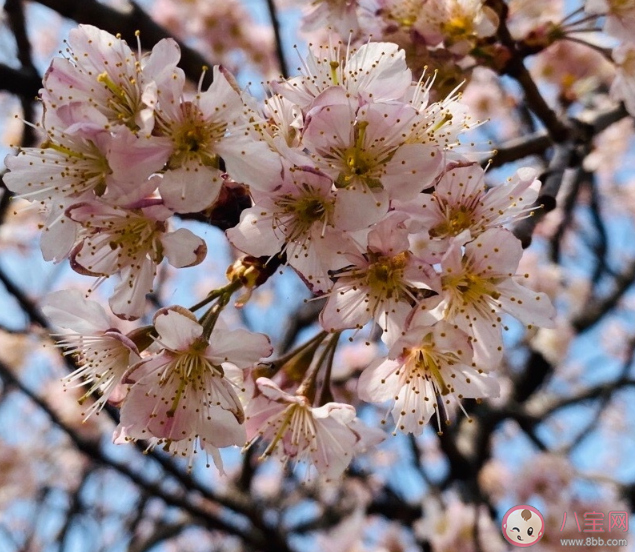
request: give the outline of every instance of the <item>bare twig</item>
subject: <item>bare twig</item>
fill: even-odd
[[[266,0],[269,13],[274,34],[276,53],[282,78],[289,78],[289,71],[287,62],[284,53],[281,36],[280,25],[276,6],[274,0]]]

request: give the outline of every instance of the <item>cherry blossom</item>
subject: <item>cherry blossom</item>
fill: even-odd
[[[140,360],[139,352],[134,342],[128,337],[112,326],[110,319],[103,308],[99,303],[85,299],[79,290],[64,290],[50,294],[42,304],[42,310],[54,325],[66,329],[64,333],[57,334],[58,346],[63,347],[65,353],[74,355],[79,367],[70,375],[63,379],[66,384],[74,386],[88,385],[89,389],[80,399],[81,404],[91,395],[97,391],[102,395],[83,413],[86,417],[102,409],[106,402],[117,404],[123,399],[124,393],[121,384],[122,377],[129,366]]]
[[[234,180],[257,186],[267,184],[278,176],[281,170],[279,158],[269,148],[265,142],[253,139],[251,134],[244,135],[244,126],[249,124],[242,118],[244,107],[240,95],[233,87],[226,75],[219,67],[213,67],[213,84],[205,92],[199,91],[191,101],[180,101],[184,94],[185,79],[182,73],[177,74],[161,91],[157,114],[156,132],[172,141],[173,149],[159,187],[160,193],[166,206],[177,212],[197,212],[211,205],[218,196],[222,184],[220,167],[221,157]],[[259,158],[259,163],[250,163],[252,158]]]
[[[110,307],[116,315],[122,318],[135,319],[144,313],[145,295],[151,292],[156,266],[165,256],[174,267],[192,266],[201,262],[205,256],[207,249],[204,241],[185,228],[170,232],[165,221],[171,213],[157,200],[145,202],[133,210],[86,202],[76,204],[68,208],[67,214],[70,219],[82,225],[77,244],[71,254],[71,264],[76,271],[90,276],[107,277],[119,272],[121,280],[110,300]]]
[[[414,231],[416,224],[411,224],[413,251],[418,251],[417,242],[422,242],[424,250],[429,248],[433,254],[435,250],[444,252],[447,248],[449,241],[468,229],[472,238],[493,227],[499,226],[530,214],[538,195],[539,182],[536,178],[536,170],[529,168],[519,169],[506,183],[487,189],[484,170],[477,164],[450,165],[430,194],[420,194],[416,201],[400,205],[402,210],[411,214],[414,220],[425,229],[421,232]],[[435,243],[429,244],[432,239]]]
[[[20,196],[31,201],[38,201],[45,205],[55,205],[67,198],[78,200],[100,197],[109,202],[125,205],[152,193],[156,187],[156,181],[149,180],[150,176],[163,168],[170,151],[164,142],[136,135],[126,127],[119,127],[112,132],[91,128],[80,134],[50,130],[47,141],[39,148],[25,148],[16,155],[6,157],[6,164],[10,171],[4,178],[8,188]]]
[[[475,361],[478,366],[495,367],[500,361],[502,353],[502,340],[501,331],[503,327],[501,312],[507,312],[529,326],[553,327],[554,309],[547,295],[522,286],[518,281],[523,277],[515,274],[522,254],[521,243],[509,231],[501,228],[492,228],[479,235],[476,239],[465,244],[463,254],[462,247],[467,232],[455,238],[441,261],[442,275],[442,290],[439,304],[437,297],[424,300],[420,307],[424,310],[430,307],[434,315],[456,325],[470,336],[475,352]]]
[[[257,139],[266,141],[271,150],[281,155],[281,161],[287,171],[295,166],[309,166],[310,158],[304,150],[302,142],[302,132],[304,125],[304,115],[299,107],[286,98],[278,94],[273,94],[263,101],[263,109],[260,109],[255,101],[250,102],[248,97],[242,98],[249,106],[249,118],[255,122],[251,131]],[[274,190],[277,183],[272,181]],[[262,185],[258,189],[265,189]]]
[[[292,395],[282,390],[270,379],[261,377],[256,380],[257,389],[261,394],[251,401],[246,423],[250,446],[261,437],[267,444],[262,456],[277,455],[284,461],[292,460],[308,462],[316,468],[319,474],[327,479],[337,479],[350,463],[354,453],[363,451],[366,446],[374,445],[384,439],[382,433],[367,427],[356,417],[355,409],[347,404],[329,402],[319,407],[312,407],[307,397],[300,395]]]
[[[474,121],[469,106],[463,101],[460,91],[461,84],[455,87],[437,101],[431,101],[431,93],[438,79],[438,73],[434,73],[432,77],[422,78],[416,83],[412,84],[406,96],[408,103],[413,106],[420,116],[413,121],[410,133],[406,139],[407,143],[427,144],[438,148],[443,151],[445,162],[455,162],[464,163],[468,160],[476,161],[486,154],[490,155],[494,153],[488,148],[479,152],[474,143],[470,143],[469,147],[464,146],[462,142],[462,134],[483,124],[479,121]]]
[[[377,225],[368,235],[368,248],[364,255],[351,253],[347,256],[353,266],[337,273],[337,281],[320,316],[321,325],[329,331],[363,327],[372,318],[382,327],[385,333],[382,339],[390,344],[401,335],[407,317],[417,299],[417,291],[440,288],[439,276],[430,265],[410,253],[407,231],[403,225],[403,216],[396,215],[386,219]]]
[[[310,51],[303,66],[304,75],[284,81],[272,83],[273,89],[306,111],[320,94],[332,87],[342,87],[350,97],[362,105],[369,102],[383,102],[401,99],[412,82],[412,75],[405,62],[405,52],[395,44],[386,42],[367,43],[354,52],[347,51],[343,57],[340,44],[320,47],[316,52]]]
[[[445,322],[438,322],[431,326],[419,325],[416,320],[413,326],[393,344],[386,359],[378,359],[362,372],[358,386],[358,394],[363,401],[375,402],[394,401],[392,416],[399,431],[421,435],[424,426],[434,413],[438,413],[439,404],[450,405],[452,400],[467,398],[498,397],[499,385],[495,379],[474,366],[472,362],[472,348],[468,335]]]
[[[359,23],[357,15],[357,9],[359,4],[359,0],[317,0],[312,3],[310,8],[305,14],[303,19],[302,30],[307,31],[313,31],[324,28],[334,29],[341,37],[345,38],[351,35],[356,35],[359,30]]]
[[[161,444],[167,450],[190,459],[190,466],[198,444],[211,455],[218,469],[222,472],[222,462],[217,448],[245,444],[244,412],[236,392],[237,384],[230,378],[230,374],[240,381],[241,374],[237,369],[249,367],[263,357],[270,356],[272,349],[266,336],[242,330],[227,330],[215,327],[210,338],[205,337],[203,327],[189,311],[180,307],[160,309],[153,319],[158,336],[156,341],[161,350],[132,366],[124,376],[124,381],[132,386],[121,408],[121,421],[115,436],[117,442],[149,438],[151,446]]]
[[[331,179],[315,170],[305,169],[287,172],[278,189],[269,194],[254,193],[257,205],[242,212],[240,222],[235,228],[227,230],[227,236],[234,246],[251,255],[274,255],[282,251],[286,253],[287,261],[306,281],[316,291],[325,291],[330,285],[329,270],[336,270],[348,264],[345,252],[355,247],[351,239],[342,234],[342,229],[338,227],[334,216],[337,197],[333,191]]]
[[[483,549],[493,552],[503,552],[507,549],[500,533],[500,526],[494,523],[487,513],[485,505],[465,504],[455,496],[449,495],[442,505],[436,498],[428,498],[423,504],[424,516],[417,524],[416,530],[420,538],[428,540],[434,552],[452,552],[458,550],[465,552],[477,552]]]
[[[562,0],[555,1],[549,0],[510,0],[509,5],[509,14],[507,24],[511,34],[517,40],[525,39],[531,32],[537,34],[545,29],[550,30],[554,23],[562,18],[564,5]]]
[[[317,104],[308,114],[302,141],[311,152],[311,157],[318,168],[332,177],[339,192],[335,216],[346,220],[349,229],[361,228],[359,218],[363,217],[367,225],[378,221],[388,212],[388,202],[392,199],[409,200],[431,185],[437,175],[441,162],[440,150],[435,146],[425,143],[408,143],[419,113],[407,103],[369,104],[357,109],[342,99],[342,94],[338,92],[328,95],[328,103],[324,105]],[[327,101],[326,94],[321,100]]]
[[[501,388],[493,373],[502,358],[503,314],[510,314],[528,326],[552,327],[555,312],[546,294],[524,287],[518,266],[522,253],[520,242],[504,226],[532,213],[539,185],[534,169],[522,167],[504,184],[488,188],[480,161],[485,151],[463,141],[465,133],[479,124],[461,97],[459,80],[444,88],[442,73],[425,71],[415,83],[405,55],[433,59],[456,76],[495,46],[498,17],[482,0],[430,0],[426,2],[380,2],[385,33],[418,44],[407,51],[394,42],[369,42],[356,50],[339,42],[313,50],[303,64],[303,75],[270,83],[266,100],[259,102],[222,66],[213,67],[210,88],[202,90],[206,67],[197,88],[188,88],[176,42],[164,39],[147,55],[133,52],[122,39],[86,25],[71,32],[65,58],[55,60],[46,74],[43,92],[45,143],[7,158],[6,186],[47,214],[40,246],[47,261],[69,258],[75,272],[99,278],[119,277],[108,305],[117,317],[130,320],[146,315],[158,265],[165,259],[177,268],[199,265],[208,251],[205,241],[186,228],[173,229],[171,217],[215,220],[212,211],[224,211],[226,198],[240,189],[240,222],[225,232],[230,244],[250,257],[236,260],[226,273],[229,284],[206,292],[190,311],[176,306],[158,309],[151,325],[126,335],[113,328],[103,308],[72,291],[53,294],[44,304],[44,313],[65,330],[57,339],[80,363],[66,383],[89,388],[81,402],[94,392],[102,393],[87,413],[97,412],[107,401],[122,408],[115,443],[143,440],[190,461],[202,450],[223,471],[219,448],[264,442],[264,455],[305,462],[327,480],[339,478],[356,454],[383,439],[383,432],[365,427],[350,402],[358,398],[373,403],[389,402],[396,431],[418,435],[435,413],[439,425],[464,398],[497,398]],[[282,262],[291,266],[311,291],[328,298],[318,320],[326,331],[262,368],[253,365],[273,351],[267,336],[224,327],[218,317],[236,292],[235,307],[243,307]],[[354,333],[373,320],[384,333],[366,352],[370,364],[357,380],[360,365],[333,366],[340,332],[350,328]],[[321,18],[325,6],[338,5],[343,23],[363,30],[362,12],[370,13],[370,2],[327,2],[314,6],[313,20]],[[618,73],[610,94],[630,106],[629,45],[613,51]],[[326,333],[337,334],[322,348]],[[199,320],[192,313],[209,307]],[[255,375],[244,381],[243,369]]]
[[[606,16],[603,30],[608,34],[613,36],[623,41],[634,42],[635,20],[635,2],[632,0],[585,0],[584,10],[588,13],[602,15]]]
[[[176,65],[180,57],[179,47],[173,39],[166,39],[159,42],[147,58],[141,58],[133,53],[124,40],[90,25],[80,25],[69,33],[67,53],[69,58],[55,58],[45,75],[42,99],[53,111],[74,104],[79,104],[103,114],[110,124],[124,124],[132,130],[145,134],[151,133],[154,123],[154,109],[157,99],[157,90],[163,87],[177,71]],[[108,129],[108,123],[103,128]]]
[[[562,40],[554,43],[540,53],[530,71],[534,78],[541,79],[554,84],[558,87],[560,95],[568,101],[585,100],[591,92],[596,91],[598,87],[609,86],[615,75],[616,67],[600,52],[578,43],[566,40]]]
[[[476,39],[490,36],[494,34],[497,28],[498,20],[496,13],[481,0],[432,0],[421,3],[421,11],[416,19],[415,28],[426,39],[427,43],[433,46],[443,42],[446,47],[456,54],[465,55],[474,47]]]

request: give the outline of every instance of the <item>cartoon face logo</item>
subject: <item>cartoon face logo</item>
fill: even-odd
[[[503,519],[502,526],[502,531],[506,540],[512,544],[519,547],[528,547],[534,545],[542,538],[544,530],[544,520],[540,512],[532,506],[526,505],[519,505],[513,507],[507,511]]]

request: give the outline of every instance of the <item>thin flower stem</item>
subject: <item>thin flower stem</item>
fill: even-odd
[[[580,44],[590,48],[598,52],[610,62],[613,63],[613,59],[610,52],[608,50],[601,47],[577,38],[569,36],[566,36],[562,39],[572,42]]]
[[[298,395],[304,395],[310,400],[311,404],[315,398],[317,374],[329,357],[332,364],[332,356],[337,346],[341,332],[337,332],[332,334],[327,343],[318,360],[307,374],[301,384],[296,393]]]
[[[205,306],[220,296],[222,288],[220,289],[214,290],[208,294],[205,298],[194,305],[187,310],[194,312]]]
[[[269,370],[267,371],[268,377],[272,377],[287,363],[304,351],[310,348],[316,349],[328,334],[326,331],[322,331],[305,343],[294,349],[288,353],[271,362],[265,364],[269,365]]]
[[[333,340],[334,345],[330,349],[330,354],[327,361],[324,377],[324,381],[322,383],[322,387],[317,406],[321,406],[333,400],[333,399],[330,387],[330,382],[334,358],[335,353],[341,332],[339,332],[333,336],[338,338]]]
[[[569,23],[566,25],[562,25],[563,30],[565,29],[592,21],[596,21],[599,17],[599,15],[595,14],[591,14],[579,20]]]
[[[221,312],[227,305],[233,293],[242,287],[244,285],[239,280],[235,280],[218,290],[218,302],[210,308],[201,318],[199,322],[203,327],[203,333],[202,338],[209,341],[211,334]]]
[[[568,20],[574,17],[580,13],[584,11],[584,7],[581,6],[569,14],[567,15],[556,24],[556,26],[560,27],[561,26]]]

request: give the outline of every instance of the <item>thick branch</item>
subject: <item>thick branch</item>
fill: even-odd
[[[42,83],[41,77],[34,71],[24,68],[16,69],[0,63],[0,89],[17,95],[23,98],[33,100],[37,99],[38,92],[41,87]]]
[[[541,155],[554,144],[546,131],[540,131],[530,136],[514,139],[504,143],[497,149],[494,157],[490,160],[485,160],[480,163],[483,165],[488,165],[492,167],[499,167],[511,162],[519,160],[532,155]]]
[[[518,82],[523,90],[526,103],[534,114],[539,118],[546,128],[554,142],[564,142],[570,137],[570,129],[549,106],[543,97],[533,79],[524,64],[524,56],[519,49],[519,45],[513,38],[506,24],[508,12],[508,5],[502,0],[488,0],[487,4],[499,15],[499,27],[497,31],[497,35],[502,45],[506,47],[511,55],[504,71]]]
[[[10,28],[14,35],[16,42],[18,59],[21,63],[22,69],[27,75],[34,76],[38,75],[32,59],[32,48],[27,34],[25,17],[23,4],[22,0],[6,0],[4,8]],[[23,112],[23,119],[30,122],[34,117],[34,112],[33,103],[35,94],[22,94],[21,97],[21,104]],[[36,133],[32,127],[28,125],[23,125],[22,146],[30,146],[34,145],[37,139]]]
[[[569,145],[556,145],[553,157],[549,165],[549,169],[541,187],[540,194],[536,202],[533,216],[525,218],[517,223],[513,230],[514,235],[521,240],[523,248],[528,247],[531,243],[533,231],[540,220],[550,211],[556,207],[556,198],[559,190],[562,183],[564,172],[569,165],[573,154],[573,147],[570,143]]]

